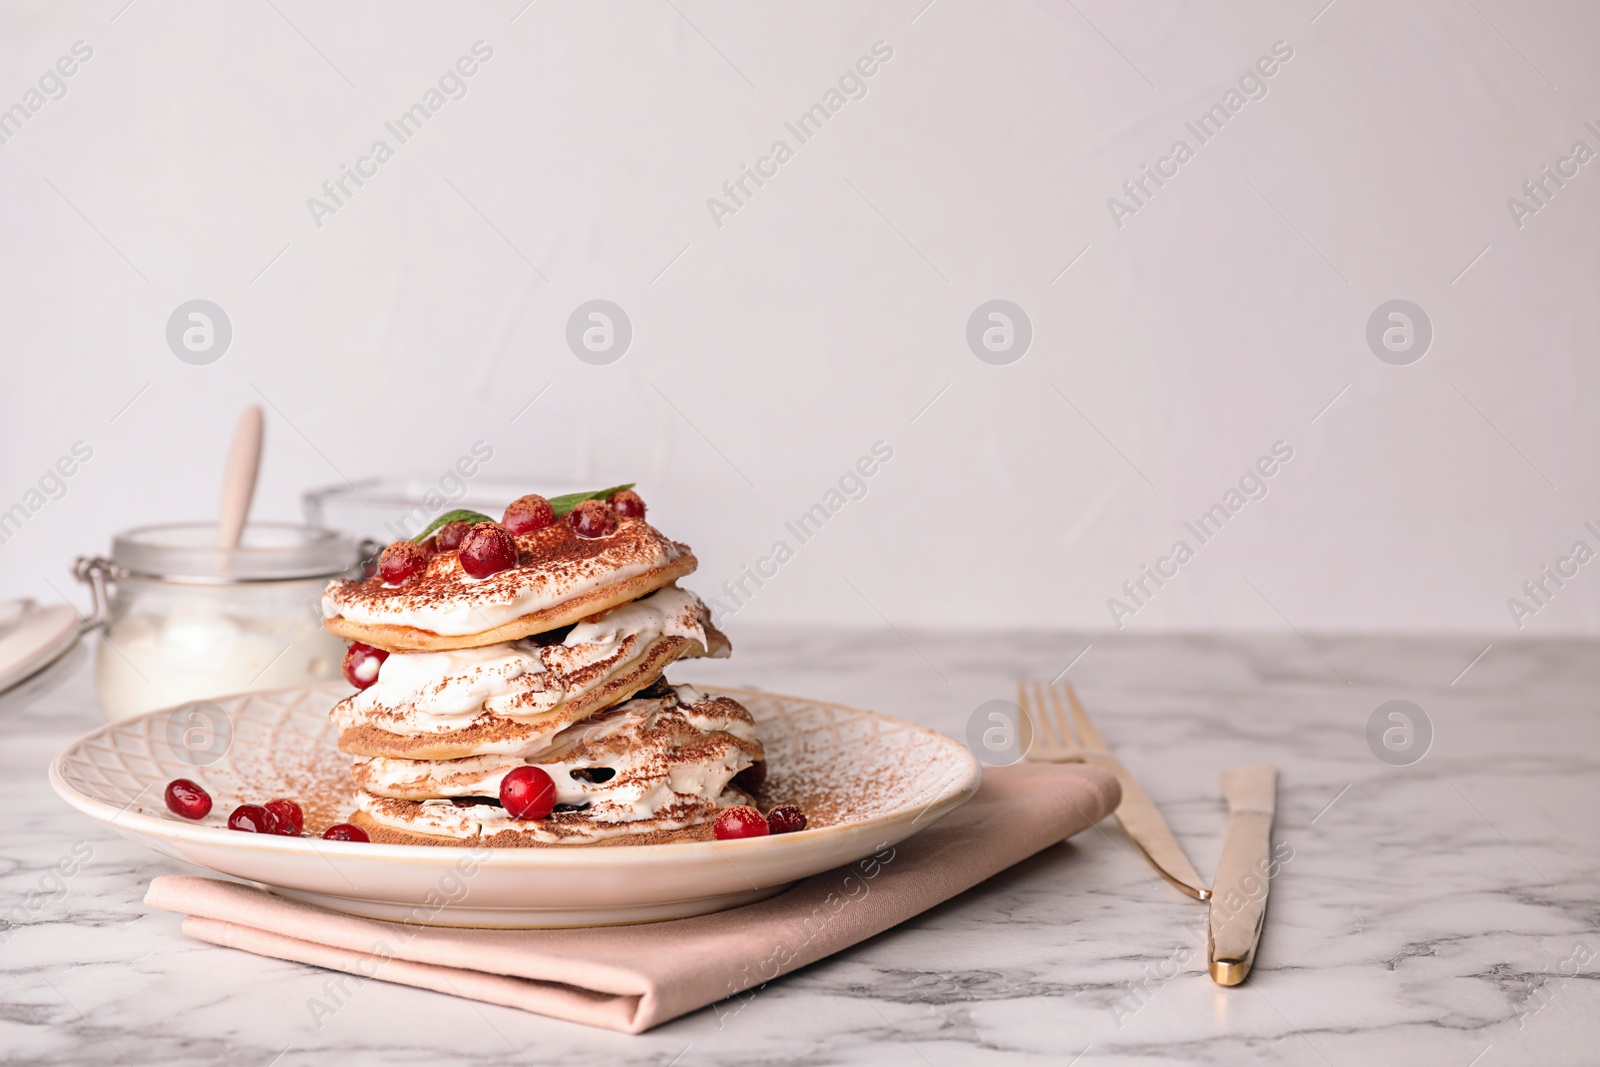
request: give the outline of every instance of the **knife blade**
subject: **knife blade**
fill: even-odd
[[[1197,900],[1206,901],[1212,894],[1190,861],[1154,802],[1118,759],[1108,752],[1085,751],[1083,757],[1085,762],[1102,767],[1116,775],[1122,790],[1122,798],[1114,814],[1125,834],[1164,879],[1187,895]]]
[[[1268,763],[1235,767],[1222,775],[1222,789],[1229,808],[1227,833],[1212,890],[1208,920],[1208,954],[1210,975],[1220,985],[1233,986],[1243,982],[1252,968],[1264,922],[1271,870],[1271,833],[1275,810],[1276,768]]]
[[[1211,892],[1190,861],[1154,802],[1128,770],[1110,750],[1080,702],[1074,688],[1069,684],[1063,687],[1073,719],[1082,738],[1082,757],[1084,761],[1111,771],[1118,779],[1123,795],[1114,815],[1125,834],[1164,879],[1185,894],[1199,901],[1209,900]]]

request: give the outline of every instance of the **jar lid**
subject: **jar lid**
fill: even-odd
[[[351,538],[334,530],[286,523],[256,523],[245,526],[237,549],[217,548],[218,528],[216,523],[194,522],[136,528],[117,534],[113,539],[111,561],[119,569],[139,576],[198,581],[251,581],[319,577],[332,577],[349,568],[359,560],[358,547]]]
[[[41,607],[29,599],[0,602],[0,691],[7,690],[40,672],[73,648],[84,628],[78,612],[69,605],[61,604]]]

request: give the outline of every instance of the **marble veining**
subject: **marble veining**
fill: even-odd
[[[968,718],[983,701],[1011,696],[1020,677],[1053,678],[1090,645],[1068,672],[1105,734],[1161,805],[1202,874],[1213,870],[1226,823],[1217,778],[1227,766],[1266,759],[1281,769],[1276,841],[1292,853],[1275,882],[1256,973],[1244,987],[1222,991],[1204,975],[1204,910],[1156,879],[1110,820],[880,937],[727,1004],[632,1038],[380,982],[357,985],[335,1014],[316,1020],[307,1004],[325,995],[331,973],[196,943],[181,935],[178,916],[145,910],[140,898],[153,875],[194,870],[120,839],[57,802],[44,780],[47,762],[68,740],[100,723],[83,651],[0,701],[0,835],[0,1052],[7,1062],[38,1064],[588,1063],[689,1065],[1068,1063],[1571,1065],[1600,1063],[1600,715],[1600,645],[1586,641],[1500,642],[1462,674],[1487,641],[1468,637],[1359,637],[1272,635],[1139,636],[756,630],[740,633],[736,661],[687,665],[674,678],[747,685],[866,706],[964,736]],[[1368,750],[1364,729],[1374,707],[1394,697],[1416,701],[1433,721],[1433,748],[1410,767],[1387,766]]]

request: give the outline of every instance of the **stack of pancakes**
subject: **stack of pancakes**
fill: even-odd
[[[330,583],[322,600],[328,631],[387,652],[374,682],[334,706],[330,718],[340,729],[339,748],[355,757],[356,823],[376,842],[508,846],[627,843],[706,836],[720,808],[750,802],[734,776],[754,785],[765,756],[748,712],[735,701],[668,684],[662,672],[680,657],[726,657],[731,647],[698,597],[674,584],[698,565],[689,547],[666,538],[640,518],[622,518],[610,535],[586,539],[563,520],[517,538],[519,564],[480,580],[466,574],[455,551],[435,551],[423,572],[397,585],[378,578]],[[555,810],[544,819],[515,819],[499,803],[500,782],[507,772],[528,763],[543,768],[555,784]]]

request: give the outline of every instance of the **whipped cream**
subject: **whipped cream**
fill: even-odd
[[[488,755],[448,761],[415,761],[377,757],[357,760],[354,770],[360,808],[385,826],[460,837],[514,829],[551,842],[591,840],[649,829],[676,829],[704,821],[722,805],[731,779],[763,753],[749,713],[728,698],[708,699],[689,686],[674,686],[667,696],[634,699],[559,732],[548,751],[529,758]],[[450,798],[498,796],[501,778],[512,769],[531,762],[551,775],[559,805],[586,806],[582,812],[558,817],[555,825],[516,820],[495,804],[455,804]],[[421,800],[397,811],[384,798]]]
[[[541,646],[533,639],[449,651],[392,653],[381,665],[376,682],[336,705],[329,717],[341,729],[369,723],[394,734],[414,736],[446,734],[468,727],[485,715],[535,725],[559,705],[592,690],[641,656],[652,642],[661,637],[682,637],[711,652],[708,610],[694,593],[672,586],[575,624],[560,644]],[[567,723],[552,721],[551,737]]]
[[[466,636],[483,632],[594,591],[692,557],[688,547],[672,541],[641,521],[624,521],[616,533],[604,538],[582,541],[562,522],[516,539],[527,563],[479,580],[465,573],[455,552],[441,552],[430,558],[423,575],[398,585],[386,585],[379,579],[330,582],[322,595],[323,618],[341,617],[355,624],[406,626],[444,636]]]

